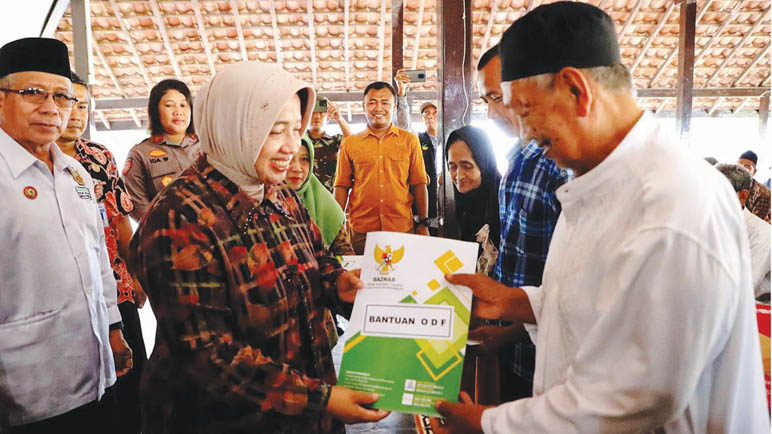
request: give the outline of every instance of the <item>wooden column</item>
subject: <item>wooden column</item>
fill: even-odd
[[[759,135],[762,143],[767,143],[768,133],[768,126],[770,103],[770,92],[767,92],[760,97],[759,116]]]
[[[471,42],[472,38],[472,25],[471,0],[437,1],[438,45],[438,81],[440,85],[439,102],[439,136],[443,158],[442,177],[442,185],[438,194],[439,207],[437,212],[443,219],[440,229],[440,235],[456,233],[455,205],[452,186],[444,159],[444,144],[452,131],[467,124],[471,118],[472,104],[472,79],[473,75]]]
[[[93,69],[92,46],[92,37],[90,19],[90,0],[72,0],[71,6],[73,37],[73,45],[75,72],[84,80],[90,83]],[[88,123],[82,137],[89,139],[93,121],[90,115]]]
[[[676,110],[676,129],[682,141],[688,139],[692,112],[695,47],[696,13],[696,0],[683,0],[680,6],[680,21],[678,63],[678,74]]]
[[[403,0],[392,0],[391,21],[392,32],[391,33],[391,43],[392,81],[396,75],[396,71],[403,68],[403,39],[404,35],[403,31],[404,19],[404,15]]]

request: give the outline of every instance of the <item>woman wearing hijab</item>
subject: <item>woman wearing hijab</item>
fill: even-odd
[[[500,221],[498,201],[498,190],[501,178],[491,146],[486,134],[481,128],[466,126],[452,132],[449,136],[445,150],[454,191],[459,239],[466,241],[478,241],[481,246],[478,262],[478,272],[489,274],[492,269],[496,259],[500,237]]]
[[[314,148],[309,138],[304,134],[298,151],[294,156],[290,164],[286,180],[287,184],[294,189],[307,209],[312,220],[319,226],[325,246],[335,255],[355,255],[345,224],[345,214],[330,192],[324,186],[314,173]]]
[[[151,136],[133,147],[130,151],[123,169],[124,182],[132,199],[134,207],[130,214],[134,220],[140,221],[154,197],[180,173],[192,164],[201,149],[192,119],[192,95],[185,83],[174,79],[167,79],[160,82],[152,88],[148,102],[148,114]]]
[[[309,120],[315,99],[314,90],[273,64],[246,62],[226,66],[198,93],[195,105],[195,118],[204,154],[156,197],[133,240],[139,279],[148,293],[158,321],[156,345],[144,372],[144,433],[344,433],[343,424],[379,420],[389,413],[361,407],[377,400],[377,396],[336,386],[328,331],[324,324],[324,307],[340,312],[363,284],[354,273],[344,271],[333,257],[328,256],[318,229],[292,189],[282,182]]]

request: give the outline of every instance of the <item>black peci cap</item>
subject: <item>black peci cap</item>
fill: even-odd
[[[67,46],[59,40],[48,38],[23,38],[8,43],[0,49],[0,78],[16,72],[35,71],[49,73],[63,76],[71,80],[71,71]]]
[[[564,67],[588,68],[600,66],[611,66],[621,63],[620,52],[613,20],[603,10],[586,3],[563,1],[540,6],[523,16],[512,24],[502,37],[499,50],[502,64],[502,81],[506,82],[547,73],[557,73]]]

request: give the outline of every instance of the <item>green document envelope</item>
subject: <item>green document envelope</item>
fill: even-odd
[[[448,273],[474,273],[478,244],[451,240],[398,233],[377,232],[369,234],[362,263],[362,278],[366,287],[358,293],[353,310],[340,369],[339,384],[357,390],[379,393],[380,397],[373,407],[380,409],[435,416],[434,404],[439,398],[454,402],[458,397],[466,345],[472,295],[468,288],[451,285],[442,277]]]

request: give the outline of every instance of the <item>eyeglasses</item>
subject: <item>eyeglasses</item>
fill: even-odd
[[[71,95],[58,92],[48,92],[42,89],[36,88],[31,88],[19,90],[16,89],[0,88],[0,91],[16,93],[20,95],[26,102],[34,104],[43,104],[48,99],[49,95],[52,95],[54,103],[58,106],[64,108],[70,108],[79,101],[78,99]]]

